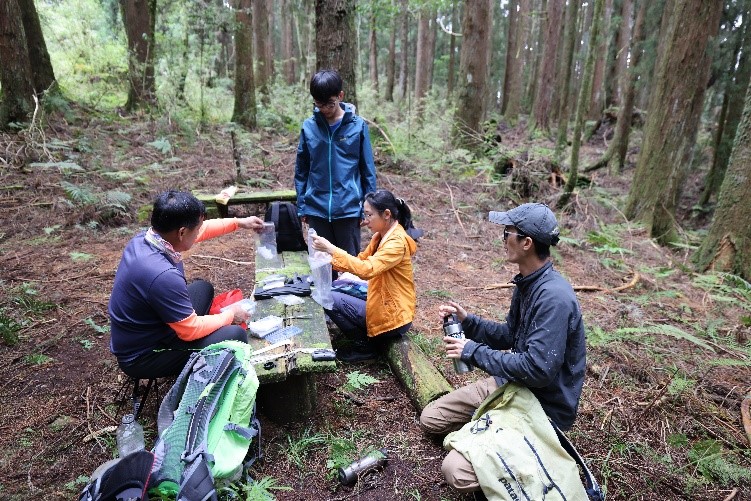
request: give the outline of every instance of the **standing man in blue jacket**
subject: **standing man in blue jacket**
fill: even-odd
[[[550,420],[561,429],[568,430],[574,423],[583,386],[586,367],[585,331],[580,307],[572,287],[553,267],[549,259],[550,248],[559,241],[559,230],[555,215],[545,204],[527,203],[506,212],[489,212],[490,221],[504,226],[503,239],[508,261],[517,265],[519,272],[511,281],[516,285],[505,323],[489,320],[470,314],[455,301],[439,307],[440,318],[455,313],[462,324],[466,339],[444,338],[447,356],[461,360],[485,371],[489,376],[449,393],[426,406],[420,417],[420,427],[430,434],[444,434],[459,429],[470,420],[474,412],[489,395],[506,382],[514,382],[527,387],[536,397]],[[481,488],[471,463],[453,449],[444,460],[442,470],[448,483],[461,492],[475,491]]]
[[[313,116],[305,120],[302,126],[296,159],[295,178],[298,214],[316,233],[355,257],[360,251],[360,228],[363,216],[362,202],[367,193],[376,191],[376,177],[372,151],[367,124],[357,115],[353,104],[343,102],[342,79],[336,70],[325,69],[317,72],[310,80],[310,93],[313,98],[314,109]]]

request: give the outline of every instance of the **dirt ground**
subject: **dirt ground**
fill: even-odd
[[[107,302],[123,245],[146,223],[137,221],[137,209],[149,205],[155,193],[166,188],[220,190],[235,174],[228,133],[216,127],[191,138],[149,122],[125,119],[117,123],[89,119],[75,123],[56,122],[45,133],[44,148],[25,148],[14,136],[0,135],[0,286],[0,328],[16,332],[19,341],[0,343],[0,499],[74,499],[86,475],[114,455],[114,433],[108,430],[126,410],[115,403],[124,380],[109,349]],[[653,244],[642,227],[628,223],[618,209],[627,192],[633,165],[620,178],[597,172],[574,200],[572,212],[558,214],[565,238],[554,253],[555,266],[577,287],[589,337],[587,378],[576,424],[569,435],[613,500],[750,500],[751,456],[740,413],[741,400],[751,391],[750,302],[725,280],[708,281],[692,271],[689,246],[666,249]],[[446,486],[439,468],[445,453],[439,443],[424,436],[417,426],[418,413],[384,360],[345,366],[318,379],[318,411],[306,422],[279,426],[262,416],[264,459],[253,468],[255,478],[271,477],[291,491],[275,491],[279,500],[465,500]],[[461,177],[446,168],[386,164],[379,154],[379,184],[409,202],[418,227],[426,231],[414,260],[418,305],[414,326],[428,355],[455,387],[480,376],[480,370],[458,377],[438,349],[441,330],[436,307],[449,296],[484,317],[503,318],[512,292],[505,285],[517,271],[505,261],[500,228],[487,222],[487,210],[510,208],[514,201],[483,174]],[[186,258],[186,276],[210,280],[218,291],[240,288],[248,294],[253,290],[253,267],[228,261],[253,261],[253,241],[250,233],[237,233],[198,245]],[[291,454],[295,444],[314,434],[352,439],[360,450],[386,446],[391,457],[385,470],[353,488],[339,486],[326,464],[331,450],[325,443],[312,446],[303,454]],[[264,135],[243,158],[245,174],[268,188],[292,188],[296,137]],[[82,196],[71,204],[65,183],[88,188],[97,198],[110,189],[130,193],[132,212],[108,219]],[[338,391],[354,369],[370,375],[380,381],[357,393],[358,403]],[[152,397],[142,417],[148,444],[154,444],[156,399]],[[524,133],[506,129],[503,142],[520,148]],[[726,462],[707,465],[695,451],[705,450]],[[603,142],[595,141],[582,150],[590,159],[603,150]],[[172,145],[169,152],[148,144],[167,134]],[[684,210],[690,208],[699,180],[688,186]],[[538,200],[554,203],[557,187],[539,193]],[[49,160],[74,162],[82,171],[65,164],[50,164]],[[696,448],[703,441],[713,441],[715,448]],[[706,222],[690,220],[685,227],[699,227]]]

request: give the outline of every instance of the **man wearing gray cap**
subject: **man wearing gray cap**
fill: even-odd
[[[452,300],[438,308],[441,319],[454,313],[462,324],[466,339],[443,337],[448,358],[458,358],[492,375],[445,395],[427,406],[420,415],[420,426],[426,433],[443,434],[459,429],[470,420],[474,412],[489,395],[508,381],[526,386],[537,398],[548,417],[561,429],[568,430],[574,422],[585,375],[585,335],[581,310],[571,285],[554,269],[550,260],[550,246],[556,245],[559,239],[559,228],[554,214],[545,204],[527,203],[506,212],[489,212],[489,221],[504,226],[503,239],[508,261],[517,265],[519,272],[512,280],[515,287],[506,321],[501,323],[468,314],[462,306]],[[480,487],[471,463],[455,450],[451,450],[443,463],[442,470],[449,484],[463,492],[477,491]]]

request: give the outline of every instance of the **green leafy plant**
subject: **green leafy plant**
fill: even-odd
[[[80,488],[86,485],[89,481],[89,477],[85,475],[79,475],[76,479],[66,483],[64,486],[66,490],[78,492]]]
[[[329,457],[326,464],[328,471],[327,477],[331,479],[335,477],[339,468],[347,467],[355,458],[357,451],[357,447],[354,441],[347,439],[334,437],[329,440]]]
[[[84,321],[85,324],[93,329],[96,333],[101,335],[109,332],[109,326],[105,325],[100,327],[92,318],[88,317]]]
[[[351,391],[360,390],[365,388],[371,385],[379,382],[379,380],[367,374],[362,373],[358,371],[354,371],[346,374],[347,381],[344,383],[343,388],[346,391]]]
[[[751,481],[751,470],[738,465],[733,460],[733,455],[723,449],[722,444],[718,441],[709,439],[694,443],[688,453],[688,457],[697,470],[708,482],[717,483],[724,487],[733,485],[746,484]]]
[[[69,253],[69,257],[70,256],[72,261],[77,262],[83,262],[90,261],[94,256],[90,254],[82,252],[74,251]]]
[[[425,295],[432,297],[447,299],[451,298],[453,296],[450,292],[438,289],[433,289],[425,291]]]
[[[145,144],[157,150],[164,154],[169,154],[172,150],[172,146],[170,142],[167,138],[159,138],[154,141]]]
[[[294,439],[290,436],[287,437],[288,441],[288,445],[287,453],[289,460],[301,470],[303,469],[305,460],[311,451],[324,447],[327,442],[327,437],[323,434],[317,433],[313,435],[308,427],[298,439]]]
[[[614,333],[624,336],[632,336],[640,334],[650,334],[667,335],[678,339],[682,339],[693,343],[711,352],[716,352],[707,342],[694,335],[676,327],[668,324],[661,324],[659,325],[649,325],[642,327],[617,329]]]
[[[48,362],[52,360],[52,358],[44,354],[40,353],[36,353],[34,354],[29,354],[24,357],[24,361],[32,365],[41,365]]]
[[[4,309],[0,309],[0,336],[5,344],[9,346],[15,346],[19,340],[18,333],[23,326],[10,316],[6,312]]]
[[[89,350],[94,346],[94,342],[92,340],[88,339],[80,339],[79,342],[85,350]]]
[[[30,285],[28,284],[24,284],[12,290],[13,302],[27,314],[30,315],[35,315],[43,313],[55,307],[55,304],[51,302],[42,300],[38,296],[39,292]]]
[[[225,487],[221,487],[218,491],[219,499],[241,499],[247,501],[272,501],[276,499],[272,491],[291,491],[292,487],[280,485],[277,480],[269,476],[265,476],[257,480],[252,480],[248,482],[237,482]]]

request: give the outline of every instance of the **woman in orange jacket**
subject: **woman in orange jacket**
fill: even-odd
[[[333,291],[334,305],[327,313],[345,335],[353,339],[352,349],[338,351],[338,358],[344,361],[354,362],[374,358],[384,340],[398,337],[406,333],[411,327],[415,312],[416,298],[411,259],[417,248],[415,241],[407,234],[405,228],[410,226],[411,212],[406,203],[385,189],[366,194],[364,201],[364,221],[373,234],[368,247],[356,257],[335,246],[323,237],[313,237],[313,248],[332,255],[333,270],[349,272],[368,282],[367,300],[363,300],[353,296]]]

